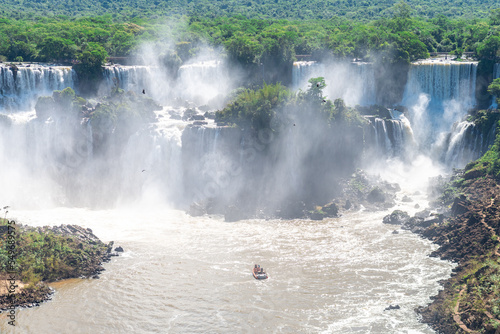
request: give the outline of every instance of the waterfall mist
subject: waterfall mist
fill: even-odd
[[[324,94],[333,101],[338,98],[342,98],[349,106],[374,104],[377,102],[375,91],[375,79],[373,65],[370,63],[338,61],[326,61],[321,63],[310,61],[300,61],[294,63],[293,84],[293,89],[299,89],[306,90],[308,85],[308,79],[315,77],[324,77],[327,85]]]
[[[35,112],[13,113],[1,119],[0,151],[6,162],[0,168],[2,184],[6,190],[0,195],[1,202],[27,207],[68,206],[109,207],[136,205],[170,205],[187,209],[192,202],[204,202],[216,212],[224,211],[224,207],[235,205],[252,215],[259,214],[258,210],[299,212],[308,205],[323,204],[339,194],[338,180],[361,166],[390,179],[409,179],[421,185],[426,170],[434,176],[440,162],[449,167],[461,167],[485,149],[494,137],[494,129],[486,136],[480,135],[470,123],[460,123],[468,108],[474,104],[475,63],[420,63],[411,65],[402,103],[408,109],[403,113],[392,109],[389,116],[366,116],[366,125],[355,130],[340,124],[327,125],[322,115],[313,113],[319,107],[315,105],[290,106],[278,112],[274,122],[280,126],[256,131],[248,127],[217,127],[212,119],[215,108],[221,108],[232,90],[245,78],[243,71],[226,60],[222,50],[200,49],[196,57],[173,72],[167,67],[156,46],[144,45],[141,52],[148,65],[136,66],[105,66],[105,79],[99,89],[100,94],[111,95],[115,87],[123,88],[128,99],[151,98],[161,103],[148,120],[144,120],[136,115],[126,120],[106,121],[96,118],[57,113],[49,117],[36,116]],[[306,92],[308,78],[323,76],[327,85],[323,93],[331,100],[342,98],[349,105],[367,105],[378,101],[373,64],[332,62],[321,64],[313,62],[294,63],[293,86]],[[28,84],[35,73],[46,73],[36,68],[24,68],[25,75],[18,75],[14,86],[31,87],[36,94],[12,94],[22,104],[34,106],[34,98],[42,93],[50,96],[53,80],[46,76],[36,85],[43,86],[39,91]],[[56,88],[74,87],[76,80],[65,68],[49,69],[59,77]],[[92,108],[97,108],[96,101],[89,99]]]
[[[100,90],[100,94],[108,94],[115,85],[126,91],[130,90],[139,93],[144,92],[164,105],[170,105],[184,101],[189,101],[198,106],[206,104],[216,108],[223,108],[224,98],[242,83],[243,73],[238,66],[227,61],[222,50],[212,49],[206,46],[200,46],[196,56],[178,68],[170,66],[167,62],[165,54],[160,54],[160,50],[152,45],[143,45],[139,56],[145,64],[141,66],[105,66],[105,80]]]

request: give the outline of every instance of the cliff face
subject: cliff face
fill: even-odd
[[[444,288],[429,306],[419,310],[424,322],[431,324],[433,328],[442,333],[459,333],[477,331],[484,333],[495,333],[500,325],[500,242],[500,187],[494,179],[487,177],[464,181],[461,189],[462,195],[456,198],[451,208],[452,217],[440,224],[435,224],[424,230],[422,234],[440,245],[439,249],[431,255],[458,262],[458,266],[454,271],[454,275],[444,284]]]
[[[272,216],[280,212],[279,216],[293,217],[302,216],[306,207],[326,204],[341,192],[337,181],[353,173],[363,153],[364,141],[363,127],[337,126],[333,128],[315,129],[304,129],[304,123],[297,122],[278,132],[267,129],[256,131],[234,127],[209,128],[197,127],[185,128],[182,137],[182,146],[184,189],[188,200],[205,206],[208,213],[224,213],[227,207],[236,206],[241,213],[241,218],[254,216],[264,212],[266,216]]]

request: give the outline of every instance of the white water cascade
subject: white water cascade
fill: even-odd
[[[449,168],[462,168],[469,162],[476,160],[484,154],[493,143],[495,139],[496,124],[494,122],[485,136],[483,132],[474,125],[476,124],[466,121],[454,123],[450,133],[445,138],[444,144],[445,149],[442,159]]]
[[[86,119],[81,121],[57,119],[40,122],[33,112],[11,114],[12,126],[2,129],[0,140],[0,152],[4,160],[9,162],[0,166],[0,182],[3,190],[0,194],[0,202],[20,207],[33,208],[58,206],[105,207],[140,202],[146,205],[152,201],[156,204],[182,204],[183,175],[182,164],[181,135],[188,122],[171,118],[172,107],[157,111],[158,121],[136,132],[126,139],[114,132],[104,133],[97,131],[92,122]],[[178,108],[181,114],[185,108]]]
[[[293,88],[298,89],[306,90],[308,86],[308,80],[315,77],[324,77],[327,86],[323,93],[332,101],[338,98],[342,98],[347,104],[353,106],[357,104],[362,105],[376,104],[375,83],[374,72],[372,64],[359,62],[345,63],[320,63],[312,61],[300,61],[294,63],[292,72]]]
[[[475,89],[477,62],[459,62],[430,60],[416,62],[411,65],[407,84],[405,88],[402,104],[408,107],[411,122],[418,143],[424,147],[429,147],[433,142],[433,138],[437,138],[439,133],[449,131],[454,123],[461,120],[475,103]]]
[[[105,66],[103,72],[104,78],[104,82],[101,88],[100,94],[109,94],[112,88],[116,86],[126,91],[131,91],[138,94],[144,91],[151,95],[153,89],[155,96],[157,92],[156,87],[160,88],[156,79],[162,79],[161,76],[158,78],[154,77],[160,74],[159,68],[147,66],[119,66],[115,65],[113,66]],[[165,80],[159,80],[162,84]]]
[[[394,110],[392,119],[384,119],[376,117],[366,117],[370,122],[366,141],[369,158],[384,156],[386,158],[404,158],[415,145],[412,128],[407,118],[402,114]]]
[[[126,91],[132,91],[138,94],[144,93],[156,100],[166,104],[177,98],[192,101],[199,105],[215,102],[213,100],[225,95],[235,88],[239,79],[236,69],[230,76],[227,65],[220,60],[206,60],[183,65],[179,69],[176,78],[169,75],[167,70],[161,66],[106,66],[104,69],[104,83],[100,89],[100,94],[108,94],[115,85]]]
[[[76,74],[71,67],[30,64],[31,65],[18,65],[15,67],[0,65],[0,111],[4,110],[7,111],[32,110],[39,96],[52,95],[53,90],[61,90],[67,87],[75,88],[77,79]]]

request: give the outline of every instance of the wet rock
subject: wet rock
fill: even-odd
[[[196,202],[195,202],[190,205],[190,206],[187,213],[192,216],[195,217],[204,215],[206,212],[206,211],[205,207],[200,204]]]
[[[188,120],[193,116],[197,115],[198,114],[196,110],[192,108],[189,108],[185,110],[183,114],[182,119],[183,120],[187,121]]]
[[[204,113],[204,117],[208,119],[215,119],[216,115],[215,112],[208,112],[208,111]]]
[[[339,208],[338,207],[335,203],[330,203],[324,206],[323,206],[322,210],[326,215],[324,216],[329,217],[338,217]]]
[[[396,304],[397,305],[392,306],[394,305],[391,305],[384,309],[384,311],[391,310],[395,310],[400,309],[400,306]]]
[[[198,115],[194,115],[190,116],[189,120],[192,121],[204,121],[205,119],[206,118],[202,115],[196,114]]]
[[[15,82],[17,78],[17,76],[19,69],[15,64],[10,64],[9,67],[9,69],[12,71],[14,80]]]
[[[454,216],[460,215],[465,213],[469,211],[469,208],[471,204],[469,200],[463,195],[458,196],[460,197],[455,198],[451,208],[451,214]]]
[[[120,246],[119,246],[115,248],[115,252],[124,252],[124,249]]]
[[[379,187],[375,187],[375,188],[371,190],[367,196],[367,200],[371,203],[380,203],[385,202],[386,199],[386,195],[385,194]]]
[[[419,230],[423,229],[420,225],[424,222],[424,218],[423,218],[415,216],[410,218],[400,227],[404,230],[410,230],[415,233]]]
[[[278,211],[280,212],[276,214],[281,218],[288,219],[292,219],[301,218],[305,216],[308,216],[307,211],[307,209],[305,203],[301,201],[291,201],[287,203]]]
[[[429,217],[430,213],[430,211],[428,210],[422,210],[424,211],[420,211],[416,213],[415,214],[416,217],[422,218],[426,219],[425,218]]]
[[[410,217],[408,213],[400,210],[396,210],[391,213],[391,214],[386,216],[382,219],[384,224],[401,225],[407,222],[407,221]]]
[[[402,202],[403,202],[410,203],[408,202],[413,202],[413,199],[406,195],[404,197],[403,195]]]
[[[112,252],[113,248],[114,241],[110,241],[107,246],[107,248],[106,253],[109,254]]]

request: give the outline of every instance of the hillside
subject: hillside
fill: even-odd
[[[239,14],[249,17],[273,19],[328,19],[337,16],[364,21],[392,17],[392,7],[399,1],[395,0],[385,0],[381,1],[367,0],[254,0],[241,1],[223,0],[218,1],[198,0],[149,1],[145,0],[104,0],[100,1],[82,0],[27,0],[21,1],[5,0],[0,3],[0,16],[15,18],[29,18],[39,16],[56,16],[61,15],[71,17],[91,16],[111,14],[115,17],[133,17],[137,16],[152,18],[168,17],[174,15],[200,16],[205,17],[232,16]],[[436,0],[409,0],[408,3],[417,17],[432,18],[440,14],[453,18],[483,18],[487,17],[491,9],[500,8],[499,2],[495,0],[462,0],[458,1]]]

